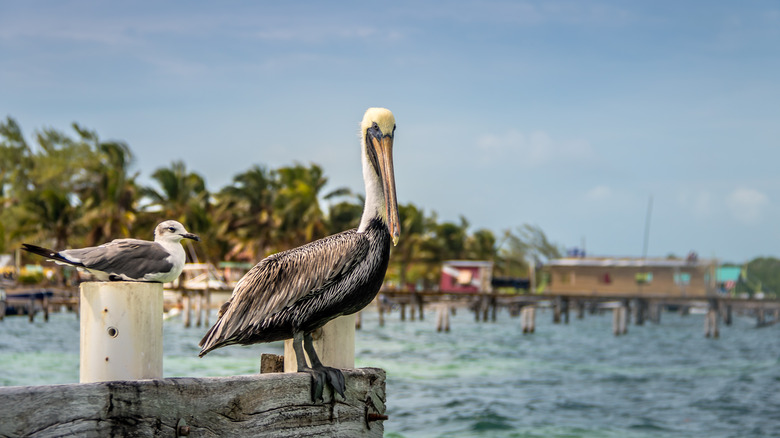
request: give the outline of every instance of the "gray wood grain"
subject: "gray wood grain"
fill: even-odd
[[[310,396],[310,376],[306,374],[262,374],[247,376],[201,378],[169,378],[165,379],[19,387],[0,387],[0,437],[34,436],[39,437],[81,436],[86,437],[175,437],[177,424],[182,418],[190,428],[189,437],[243,436],[304,437],[383,437],[382,420],[368,421],[368,413],[385,414],[385,371],[375,368],[344,370],[346,381],[346,401],[338,397],[333,402],[331,390],[326,389],[323,402],[313,403]]]

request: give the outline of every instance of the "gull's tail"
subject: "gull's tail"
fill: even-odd
[[[74,266],[79,266],[83,267],[83,263],[75,262],[64,257],[57,252],[53,250],[29,244],[22,243],[22,249],[35,254],[45,257],[58,263],[63,263],[68,264]]]

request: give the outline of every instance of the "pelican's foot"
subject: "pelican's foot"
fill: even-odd
[[[343,374],[340,369],[324,366],[320,366],[312,368],[308,367],[300,368],[299,366],[298,372],[305,372],[310,374],[312,378],[312,399],[315,403],[319,400],[323,400],[322,393],[323,395],[324,386],[326,382],[330,385],[334,393],[338,393],[343,398],[345,398],[344,392],[345,390],[345,380]]]

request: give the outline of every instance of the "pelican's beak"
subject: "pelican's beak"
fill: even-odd
[[[393,149],[393,134],[388,134],[379,138],[369,134],[371,145],[376,153],[380,175],[382,182],[385,199],[388,229],[395,247],[400,237],[400,223],[398,213],[392,151]]]
[[[185,234],[181,234],[182,238],[186,238],[191,239],[196,241],[200,241],[201,239],[197,235],[190,233],[183,233]]]

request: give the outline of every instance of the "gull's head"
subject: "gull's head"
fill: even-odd
[[[167,220],[160,223],[155,229],[154,233],[155,241],[159,241],[163,240],[166,241],[179,242],[184,238],[200,241],[200,238],[196,235],[188,232],[181,223],[174,220]]]
[[[368,169],[363,171],[367,186],[371,183],[369,179],[378,181],[377,185],[381,184],[382,196],[384,203],[384,208],[378,211],[386,224],[394,245],[398,242],[400,235],[400,228],[396,195],[393,161],[393,146],[396,124],[392,112],[384,108],[368,108],[361,123],[361,139],[363,144],[364,162],[364,170],[368,165]]]

